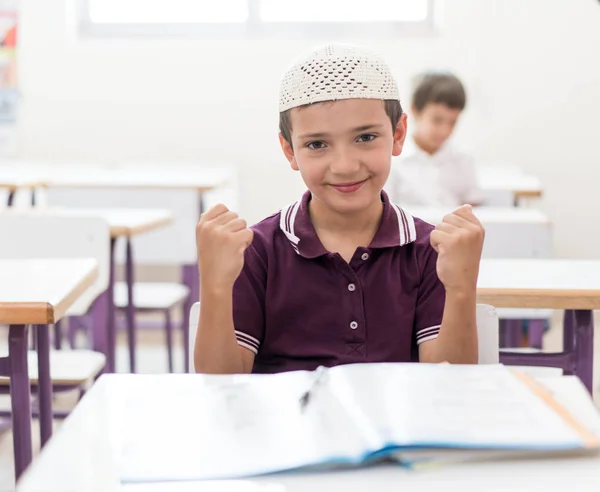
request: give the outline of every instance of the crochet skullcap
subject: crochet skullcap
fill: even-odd
[[[387,64],[381,56],[366,48],[349,44],[328,44],[316,49],[295,61],[284,74],[281,84],[279,102],[279,111],[282,112],[292,108],[319,102],[358,98],[388,100],[399,100],[399,94],[396,82]]]

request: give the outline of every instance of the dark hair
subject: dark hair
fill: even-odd
[[[419,112],[423,110],[428,103],[443,104],[452,109],[458,109],[463,110],[466,105],[466,93],[463,85],[459,79],[454,75],[450,73],[436,72],[428,72],[418,76],[415,81],[415,87],[412,98],[412,104],[414,109]]]
[[[386,113],[390,119],[392,125],[392,129],[394,132],[403,112],[400,102],[397,100],[384,100],[385,108]],[[291,110],[296,108],[292,108],[280,113],[279,122],[279,129],[284,139],[292,146],[291,135],[291,131],[290,114]],[[309,106],[307,105],[302,105],[304,106],[299,106],[300,109]],[[331,100],[326,102],[332,102]]]

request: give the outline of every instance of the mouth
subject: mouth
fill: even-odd
[[[368,179],[364,179],[366,180],[343,183],[331,184],[333,188],[342,193],[353,193],[359,190],[362,186]]]

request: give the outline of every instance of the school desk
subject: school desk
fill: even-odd
[[[511,206],[519,203],[521,199],[542,197],[543,187],[540,179],[536,176],[522,172],[520,169],[509,166],[484,166],[477,167],[479,184],[483,193],[485,203],[492,205]]]
[[[227,182],[227,174],[216,168],[208,168],[194,164],[186,165],[179,163],[129,164],[106,165],[90,163],[68,163],[13,161],[0,164],[0,185],[5,181],[9,183],[28,183],[49,187],[104,188],[139,188],[162,189],[194,189],[200,192],[208,191]]]
[[[49,188],[65,188],[161,190],[165,191],[190,190],[196,192],[197,200],[197,210],[196,223],[204,209],[205,193],[228,184],[231,178],[228,168],[212,168],[189,163],[135,163],[106,166],[95,165],[91,166],[70,166],[64,165],[61,172],[53,172],[46,183]],[[199,298],[199,290],[197,264],[194,246],[192,252],[185,256],[193,256],[182,261],[182,281],[189,289],[190,295],[184,306],[186,313],[191,308],[191,304]],[[185,238],[193,237],[193,228],[189,228],[189,234]],[[158,206],[168,207],[169,203],[162,203]]]
[[[501,362],[516,365],[536,365],[562,368],[566,374],[578,375],[591,394],[593,386],[593,358],[594,336],[593,309],[600,309],[600,260],[544,259],[483,259],[480,268],[478,284],[478,302],[494,305],[496,307],[548,309],[558,309],[565,310],[564,320],[563,351],[558,353],[501,353]]]
[[[543,490],[547,492],[561,491],[596,492],[600,479],[600,456],[543,458],[483,462],[449,466],[415,472],[390,463],[368,468],[330,472],[325,471],[284,473],[254,478],[229,481],[119,485],[119,465],[124,443],[135,438],[134,432],[150,432],[158,426],[168,426],[171,419],[181,418],[179,410],[190,400],[187,394],[197,387],[199,375],[119,375],[103,375],[73,411],[17,485],[17,492],[112,492],[190,492],[194,491],[217,492],[259,492],[340,491],[351,492],[369,490],[384,491],[438,492],[442,488],[467,492],[493,492]],[[538,378],[569,411],[596,432],[600,431],[592,427],[598,420],[581,384],[575,377]],[[144,411],[138,415],[142,425],[135,425],[138,431],[132,431],[124,418],[128,395],[133,391],[144,394]],[[161,400],[163,391],[174,386],[182,388],[177,398],[167,401]],[[180,443],[193,453],[194,447],[182,434]],[[165,407],[172,408],[170,415],[165,415]],[[158,437],[154,445],[159,448],[161,443]]]
[[[553,247],[552,226],[550,219],[541,211],[531,208],[509,207],[475,207],[473,211],[486,230],[483,257],[492,258],[542,258],[551,256]],[[434,225],[442,221],[444,216],[454,210],[432,207],[404,207],[409,213]]]
[[[126,247],[125,272],[128,300],[126,311],[127,327],[132,371],[135,371],[135,307],[133,303],[134,267],[135,263],[133,253],[132,238],[168,225],[173,219],[171,212],[166,209],[93,208],[41,207],[27,209],[4,210],[5,214],[42,216],[46,214],[53,216],[61,215],[65,216],[98,217],[104,219],[109,225],[111,238],[110,251],[110,273],[107,293],[96,301],[92,310],[92,338],[94,350],[104,353],[107,358],[105,370],[112,373],[115,369],[116,333],[116,309],[114,301],[115,271],[115,249],[118,239],[125,239]]]
[[[5,189],[8,191],[7,206],[12,206],[14,202],[15,192],[20,189],[35,189],[43,184],[41,181],[34,179],[24,177],[19,174],[15,174],[0,167],[0,189]]]
[[[28,465],[32,457],[31,426],[31,396],[28,369],[28,325],[35,325],[38,332],[38,380],[42,444],[48,439],[52,432],[52,386],[50,374],[50,353],[48,325],[59,321],[69,307],[95,280],[97,273],[96,260],[90,259],[65,260],[61,259],[18,259],[6,260],[0,259],[0,324],[9,325],[9,356],[0,359],[0,374],[10,377],[11,404],[15,463],[15,472],[18,477]]]
[[[135,264],[132,243],[132,238],[168,225],[173,219],[171,211],[164,209],[78,208],[61,207],[38,210],[32,213],[42,213],[46,210],[53,215],[57,213],[74,216],[82,216],[99,217],[105,219],[109,223],[111,237],[110,260],[110,275],[106,298],[107,308],[107,322],[102,322],[102,313],[96,309],[92,310],[96,318],[93,322],[93,348],[107,355],[106,371],[112,373],[115,369],[116,335],[116,310],[114,302],[115,270],[115,249],[118,239],[124,239],[126,244],[125,275],[128,299],[126,311],[128,338],[131,366],[131,371],[135,373],[135,306],[133,302],[134,274],[134,268]]]
[[[199,298],[199,287],[195,248],[193,238],[193,228],[203,210],[206,192],[225,186],[231,185],[235,180],[232,176],[231,168],[227,166],[211,167],[202,166],[195,163],[129,163],[105,165],[88,163],[77,164],[69,163],[14,161],[0,165],[0,182],[3,175],[21,179],[35,180],[51,192],[93,189],[100,190],[154,190],[167,192],[176,190],[195,192],[197,197],[196,216],[192,218],[176,216],[174,229],[170,233],[181,239],[170,241],[165,247],[182,267],[182,281],[190,290],[189,300],[185,304],[184,310],[188,313],[193,302]],[[158,206],[169,207],[170,203],[157,203]],[[186,368],[188,363],[186,350]]]

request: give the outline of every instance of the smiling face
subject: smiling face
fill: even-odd
[[[340,214],[355,214],[381,203],[380,193],[389,176],[392,157],[400,154],[406,133],[406,116],[402,115],[394,132],[383,100],[369,99],[346,99],[333,102],[316,103],[305,107],[295,108],[290,111],[291,145],[280,135],[281,146],[293,169],[299,171],[312,196],[330,211]]]

